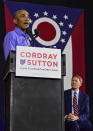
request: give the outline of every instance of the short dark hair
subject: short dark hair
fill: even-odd
[[[19,9],[21,10],[18,10],[14,13],[13,18],[16,18],[18,14],[22,11],[28,11],[24,9]]]

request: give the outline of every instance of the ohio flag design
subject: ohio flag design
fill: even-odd
[[[78,74],[82,76],[84,80],[83,84],[81,88],[82,91],[85,91],[86,87],[85,80],[85,61],[84,42],[84,10],[82,9],[71,8],[60,6],[53,6],[36,4],[17,2],[6,2],[4,3],[5,13],[6,29],[6,33],[14,29],[15,26],[13,22],[13,15],[15,11],[22,9],[24,9],[28,11],[30,15],[30,27],[33,34],[35,29],[38,29],[40,33],[39,38],[38,36],[35,40],[35,46],[40,47],[52,48],[56,48],[61,49],[61,52],[66,54],[66,75],[64,78],[64,89],[68,89],[71,88],[71,78],[73,74]]]

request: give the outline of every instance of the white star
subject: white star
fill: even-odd
[[[63,26],[64,24],[61,20],[59,24],[61,26]]]
[[[56,46],[53,46],[53,48],[56,48]]]
[[[44,16],[48,16],[48,12],[44,11],[46,12],[42,12],[44,13]]]
[[[30,25],[32,22],[31,18],[29,21]]]
[[[36,18],[39,17],[38,13],[35,13],[34,15]]]
[[[62,34],[65,35],[68,33],[66,31],[62,31]]]
[[[53,15],[53,19],[57,19],[57,16],[55,15]]]
[[[71,24],[68,25],[70,29],[71,28],[74,26]]]
[[[61,39],[61,42],[64,43],[65,43],[65,39]]]
[[[68,18],[68,17],[65,13],[64,18],[66,21]]]

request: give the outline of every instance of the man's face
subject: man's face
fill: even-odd
[[[18,28],[19,28],[23,31],[25,31],[29,26],[29,19],[30,21],[29,13],[27,11],[23,10],[19,12],[14,20],[14,22]]]
[[[82,83],[80,82],[79,78],[75,77],[74,76],[71,83],[72,89],[79,89]]]

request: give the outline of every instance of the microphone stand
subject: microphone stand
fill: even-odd
[[[26,32],[30,37],[31,38],[30,42],[30,46],[36,47],[35,46],[35,38],[39,36],[39,32],[36,28],[35,30],[35,34],[31,34],[33,33],[31,31],[29,27],[28,29],[27,27]]]
[[[34,42],[35,40],[29,27],[28,29],[27,27],[26,32],[29,36],[30,37],[29,42],[30,40],[30,46],[35,46]]]

